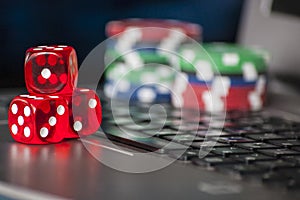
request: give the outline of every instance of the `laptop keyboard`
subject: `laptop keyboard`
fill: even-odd
[[[212,115],[202,113],[200,115],[192,111],[182,111],[175,109],[167,104],[162,104],[156,109],[151,109],[151,105],[143,104],[137,104],[130,106],[128,112],[128,105],[120,101],[115,101],[112,107],[111,102],[106,99],[102,99],[103,111],[103,121],[101,127],[103,131],[99,131],[95,134],[100,137],[105,136],[111,140],[149,151],[154,151],[160,154],[164,154],[183,162],[187,162],[200,167],[232,175],[237,175],[242,178],[246,179],[254,177],[263,183],[281,185],[290,189],[300,189],[300,122],[289,121],[279,117],[269,116],[262,112],[247,113],[238,111],[227,113],[225,118],[221,115],[216,114]],[[9,100],[0,101],[1,107],[7,108]],[[206,152],[204,157],[199,152]]]
[[[268,116],[264,113],[257,112],[253,113],[233,112],[226,114],[226,117],[220,115],[196,114],[192,111],[184,111],[183,116],[181,111],[175,109],[169,105],[162,105],[156,109],[151,109],[151,105],[137,104],[129,107],[122,102],[114,102],[112,107],[108,101],[103,101],[103,116],[102,129],[104,133],[100,132],[96,133],[101,137],[103,133],[111,140],[123,143],[149,151],[155,151],[194,165],[226,173],[237,175],[243,178],[254,177],[260,179],[263,183],[270,184],[280,184],[290,188],[300,188],[300,123],[287,120],[278,117]],[[205,152],[206,156],[199,156],[200,150]]]

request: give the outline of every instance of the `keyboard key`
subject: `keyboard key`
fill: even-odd
[[[254,154],[249,154],[235,155],[231,157],[235,159],[236,159],[246,164],[249,164],[254,163],[260,161],[271,161],[276,159],[276,158],[264,155],[263,154],[253,153]]]
[[[236,127],[225,128],[225,131],[229,131],[228,132],[240,135],[257,134],[266,132],[256,127],[248,126],[238,126]]]
[[[204,141],[202,142],[193,142],[190,146],[193,148],[199,149],[201,148],[205,148],[220,147],[230,147],[230,145],[222,143],[221,143],[214,141]]]
[[[218,155],[221,155],[225,157],[227,156],[239,154],[250,154],[254,152],[248,150],[236,147],[221,147],[219,148],[214,148],[213,147],[212,152]]]
[[[263,134],[255,134],[247,135],[247,137],[249,137],[251,139],[261,141],[276,140],[280,140],[284,139],[284,137],[273,133],[267,133]]]
[[[180,135],[164,136],[162,136],[162,138],[170,141],[181,143],[186,143],[195,141],[196,142],[205,140],[203,138],[195,136],[196,135],[182,134]]]
[[[272,140],[274,141],[269,141],[269,143],[273,144],[280,147],[287,148],[296,147],[296,146],[300,147],[300,141],[298,140]]]
[[[250,150],[254,151],[252,150],[263,149],[274,149],[279,148],[278,146],[262,142],[257,142],[255,143],[242,143],[234,144],[238,147]]]
[[[300,152],[292,150],[286,149],[265,149],[261,150],[257,150],[257,152],[267,155],[275,157],[290,156],[300,156]]]
[[[220,130],[216,130],[215,129],[211,130],[201,130],[190,132],[190,134],[194,134],[199,136],[202,137],[214,137],[229,136],[233,136],[233,134],[225,131]]]
[[[244,143],[255,142],[255,140],[240,136],[232,136],[228,137],[224,136],[226,137],[220,137],[218,138],[214,137],[210,139],[215,140],[222,143],[234,144],[239,143]]]

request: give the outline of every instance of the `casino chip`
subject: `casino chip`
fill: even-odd
[[[113,81],[125,80],[131,83],[138,85],[148,84],[150,83],[159,84],[163,84],[172,85],[174,80],[175,74],[175,72],[171,67],[164,65],[154,63],[150,64],[145,64],[144,66],[135,68],[125,63],[119,62],[117,62],[110,65],[106,68],[105,75],[106,78]]]
[[[212,43],[208,44],[204,44],[203,46],[191,44],[183,45],[179,50],[179,54],[182,56],[180,60],[180,66],[182,71],[194,73],[200,72],[204,80],[212,78],[214,73],[224,75],[238,75],[243,74],[246,80],[256,80],[259,73],[266,73],[268,60],[268,57],[266,52],[260,49],[250,48],[234,44],[220,43]]]
[[[133,84],[127,81],[123,80],[118,81],[106,80],[104,86],[104,94],[108,97],[113,99],[126,100],[127,100],[132,103],[140,102],[145,103],[170,103],[171,101],[171,87],[170,85],[162,84],[149,84],[139,85]]]
[[[118,21],[111,21],[106,26],[106,33],[109,38],[107,41],[107,49],[105,57],[105,63],[108,65],[115,61],[121,61],[130,65],[139,66],[143,65],[145,63],[154,63],[171,64],[171,60],[173,59],[173,55],[177,53],[179,47],[194,40],[201,41],[202,37],[202,30],[200,26],[196,24],[173,20],[151,19],[125,19]]]
[[[206,81],[193,74],[187,74],[189,84],[190,83],[194,83],[198,85],[211,85],[214,81],[215,79],[224,78],[228,78],[229,81],[231,86],[255,86],[256,82],[257,84],[257,79],[245,79],[243,75],[234,75],[228,76],[222,75],[224,76],[218,75],[213,76],[211,79],[210,79]],[[266,76],[262,74],[261,76],[265,77]]]
[[[140,31],[140,37],[143,42],[155,42],[160,41],[165,38],[169,36],[170,33],[169,30],[177,30],[183,33],[194,40],[201,41],[202,35],[202,28],[197,24],[182,21],[174,20],[152,19],[124,19],[122,20],[109,22],[106,26],[106,35],[109,37],[122,33],[130,29],[139,29]],[[153,31],[149,31],[149,29],[154,27]],[[140,29],[145,27],[147,29]]]
[[[166,37],[151,43],[143,41],[137,36],[141,34],[139,29],[132,29],[121,33],[117,38],[110,38],[107,42],[107,48],[105,58],[105,63],[109,65],[112,62],[116,61],[121,61],[125,62],[130,65],[141,65],[144,63],[153,63],[151,62],[166,64],[170,64],[170,60],[173,55],[177,53],[179,47],[184,44],[189,42],[189,40],[185,34],[177,30],[168,30],[168,34]],[[155,33],[160,31],[153,28],[149,29],[143,30],[143,32],[155,32]]]
[[[125,62],[129,64],[133,63],[131,59],[136,59],[138,63],[134,65],[138,66],[138,64],[142,65],[145,63],[152,63],[169,64],[169,59],[167,55],[159,53],[157,48],[153,47],[153,48],[146,45],[145,46],[145,47],[138,46],[132,47],[132,49],[125,50],[125,54],[121,53],[117,50],[116,50],[114,46],[108,46],[105,55],[105,63],[108,64],[112,61],[115,62]]]

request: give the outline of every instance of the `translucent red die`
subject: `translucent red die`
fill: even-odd
[[[70,119],[69,122],[69,130],[65,137],[68,138],[77,138],[80,136],[89,135],[95,133],[99,128],[101,123],[102,117],[101,104],[99,98],[96,93],[92,90],[88,89],[83,89],[77,88],[72,95],[67,97],[68,101]]]
[[[19,142],[29,144],[43,144],[60,142],[65,138],[65,134],[68,130],[68,126],[65,125],[69,123],[69,115],[67,102],[64,98],[56,96],[45,96],[47,95],[39,96],[25,95],[21,95],[14,98],[11,103],[9,108],[8,115],[8,121],[10,132],[13,138],[14,139]]]
[[[25,66],[25,80],[27,89],[30,94],[55,94],[55,95],[72,93],[75,88],[77,84],[78,70],[77,58],[76,53],[73,47],[61,45],[56,45],[52,46],[40,46],[31,48],[26,51]]]

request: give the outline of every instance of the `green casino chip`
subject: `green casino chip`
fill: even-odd
[[[222,75],[239,75],[244,73],[250,70],[256,70],[257,73],[265,73],[267,69],[267,65],[269,58],[269,56],[267,52],[261,49],[244,47],[236,44],[220,43],[208,43],[201,46],[199,45],[189,44],[181,46],[179,50],[180,59],[180,67],[182,71],[189,72],[193,73],[199,70],[211,68],[211,71],[217,74],[219,73]]]

